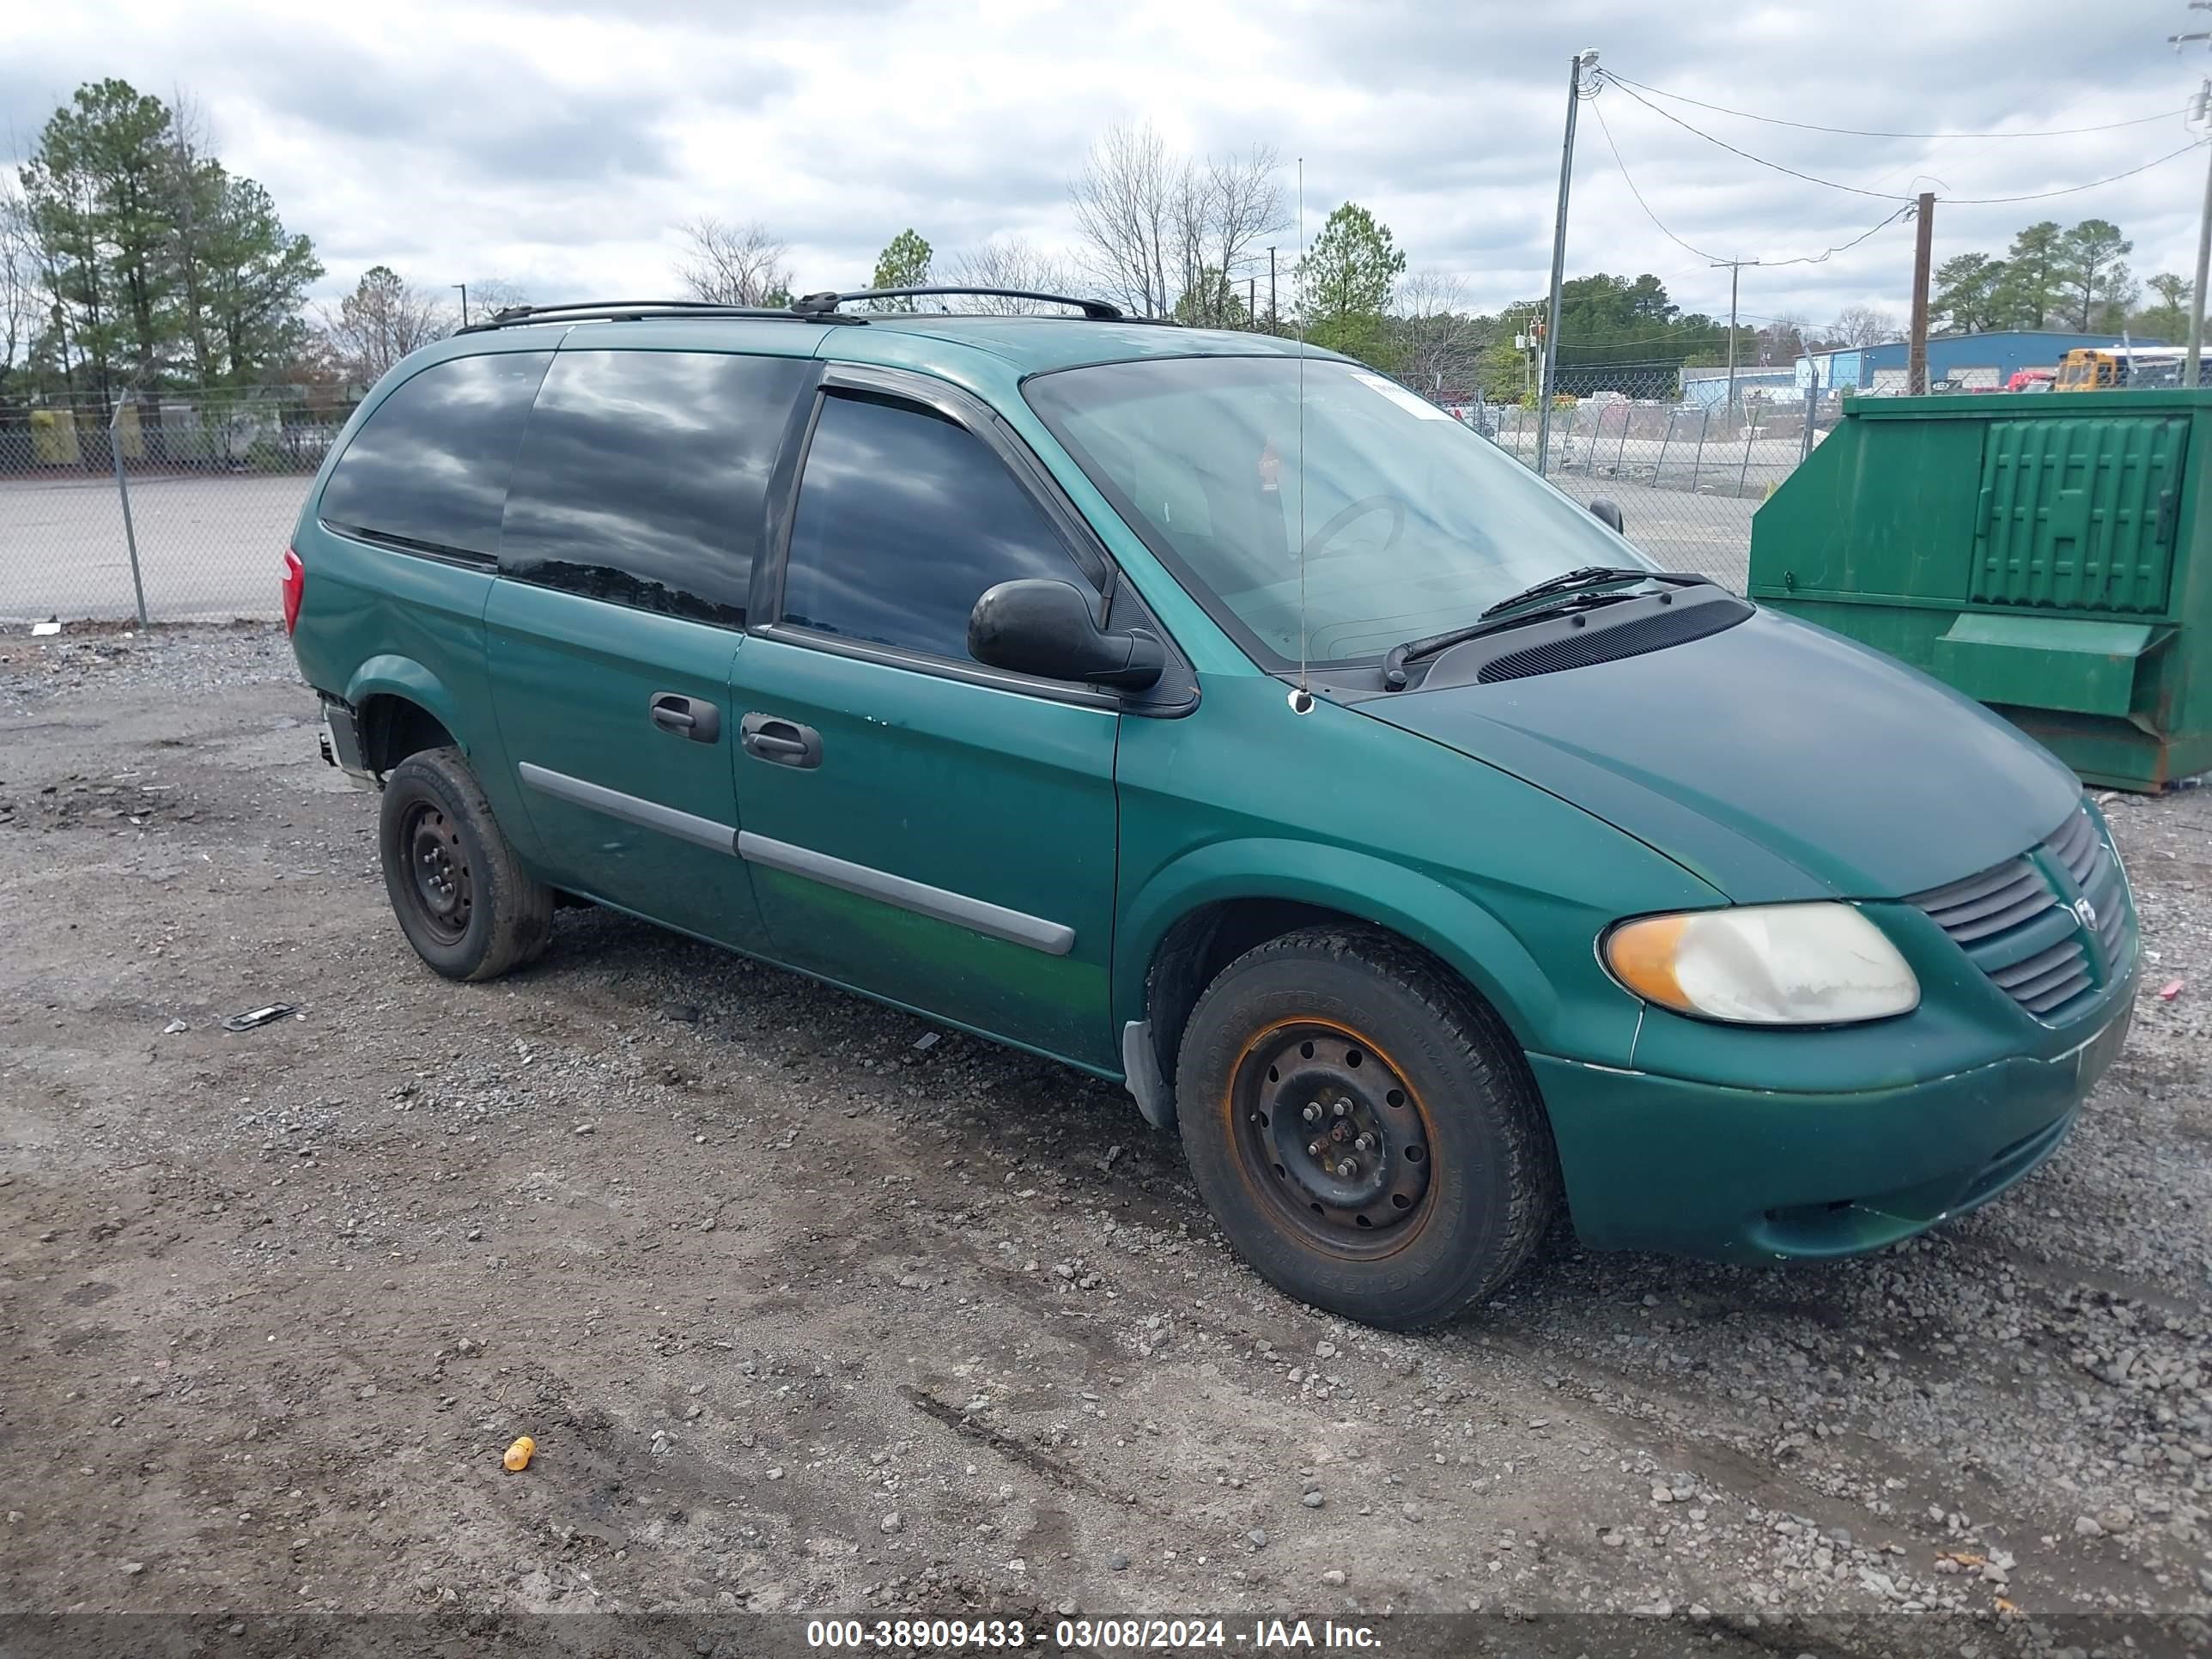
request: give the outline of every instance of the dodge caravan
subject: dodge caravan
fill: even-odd
[[[1199,1191],[1249,1264],[1304,1301],[1388,1327],[1430,1324],[1488,1294],[1522,1264],[1562,1205],[1584,1243],[1761,1263],[1878,1249],[1992,1199],[2058,1147],[2126,1032],[2138,971],[2131,894],[2105,824],[2064,767],[2003,721],[1897,662],[1644,558],[1620,531],[1423,399],[1355,362],[1261,334],[1189,331],[1070,301],[1066,316],[864,311],[830,294],[771,311],[657,302],[515,309],[408,357],[363,401],[316,479],[285,562],[284,616],[336,763],[380,792],[381,863],[401,932],[437,973],[480,981],[530,963],[554,936],[556,900],[609,906],[1125,1085],[1148,1121],[1180,1135]]]

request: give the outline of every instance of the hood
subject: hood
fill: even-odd
[[[1978,872],[2018,854],[2057,829],[2081,796],[2079,781],[2054,757],[1987,709],[1903,664],[1827,631],[1764,610],[1725,631],[1644,655],[1488,684],[1465,684],[1362,700],[1358,711],[1447,745],[1571,801],[1659,850],[1741,903],[1827,896],[1900,897]]]

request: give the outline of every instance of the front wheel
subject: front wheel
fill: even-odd
[[[1558,1202],[1558,1168],[1547,1124],[1524,1060],[1501,1022],[1431,959],[1395,937],[1360,928],[1311,928],[1264,943],[1225,967],[1203,994],[1187,1025],[1177,1068],[1178,1111],[1188,1158],[1198,1186],[1234,1247],[1263,1276],[1302,1301],[1380,1327],[1413,1330],[1449,1317],[1504,1284],[1535,1248]]]
[[[550,939],[553,892],[522,867],[501,830],[476,778],[459,749],[443,746],[408,756],[386,777],[380,814],[380,847],[387,893],[402,931],[426,963],[447,978],[479,981],[499,976],[538,956]]]

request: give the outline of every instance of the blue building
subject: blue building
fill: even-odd
[[[2112,334],[2027,331],[2007,331],[1930,337],[1927,344],[1929,391],[2003,387],[2016,371],[2033,368],[2055,370],[2066,351],[2083,347],[2112,349],[2122,344]],[[1810,386],[1816,368],[1820,389],[1899,393],[1905,392],[1908,345],[1899,341],[1875,346],[1816,351],[1797,358],[1794,381],[1800,392]],[[2163,340],[2130,339],[2133,345],[2162,345]]]
[[[1711,410],[1720,410],[1728,400],[1729,371],[1723,367],[1684,368],[1680,373],[1680,396],[1686,404]],[[1770,398],[1788,393],[1799,384],[1796,371],[1784,368],[1739,367],[1735,373],[1735,394],[1739,403],[1754,394]]]

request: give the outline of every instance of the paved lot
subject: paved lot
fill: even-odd
[[[499,984],[458,988],[428,974],[398,937],[375,871],[373,804],[314,761],[310,705],[271,629],[0,638],[0,1324],[9,1357],[0,1405],[8,1475],[0,1610],[170,1610],[207,1614],[210,1654],[303,1612],[664,1611],[756,1623],[705,1648],[744,1656],[796,1648],[804,1612],[1295,1613],[1372,1624],[1394,1653],[1626,1652],[1617,1613],[1641,1652],[1759,1655],[2184,1650],[2212,1604],[2212,789],[2113,806],[2160,982],[2123,1054],[2060,1157],[2007,1199],[1922,1241],[1869,1259],[1772,1273],[1579,1253],[1565,1231],[1508,1295],[1451,1329],[1418,1338],[1378,1335],[1286,1301],[1228,1255],[1199,1206],[1177,1151],[1109,1086],[927,1024],[610,914],[567,910],[544,963]],[[232,1036],[222,1016],[282,998],[301,1017]],[[525,1432],[539,1449],[525,1474],[503,1473],[501,1449]]]
[[[311,479],[296,475],[132,478],[131,501],[149,616],[156,621],[178,622],[276,616],[282,553],[289,539]],[[118,492],[112,476],[53,479],[0,478],[0,623],[45,618],[123,618],[135,616],[135,600]]]
[[[1741,592],[1747,579],[1749,544],[1753,516],[1760,503],[1748,499],[1688,494],[1674,489],[1658,489],[1627,478],[1586,477],[1577,472],[1559,477],[1554,481],[1564,492],[1579,501],[1606,496],[1621,507],[1627,537],[1632,544],[1667,567],[1711,575]]]

